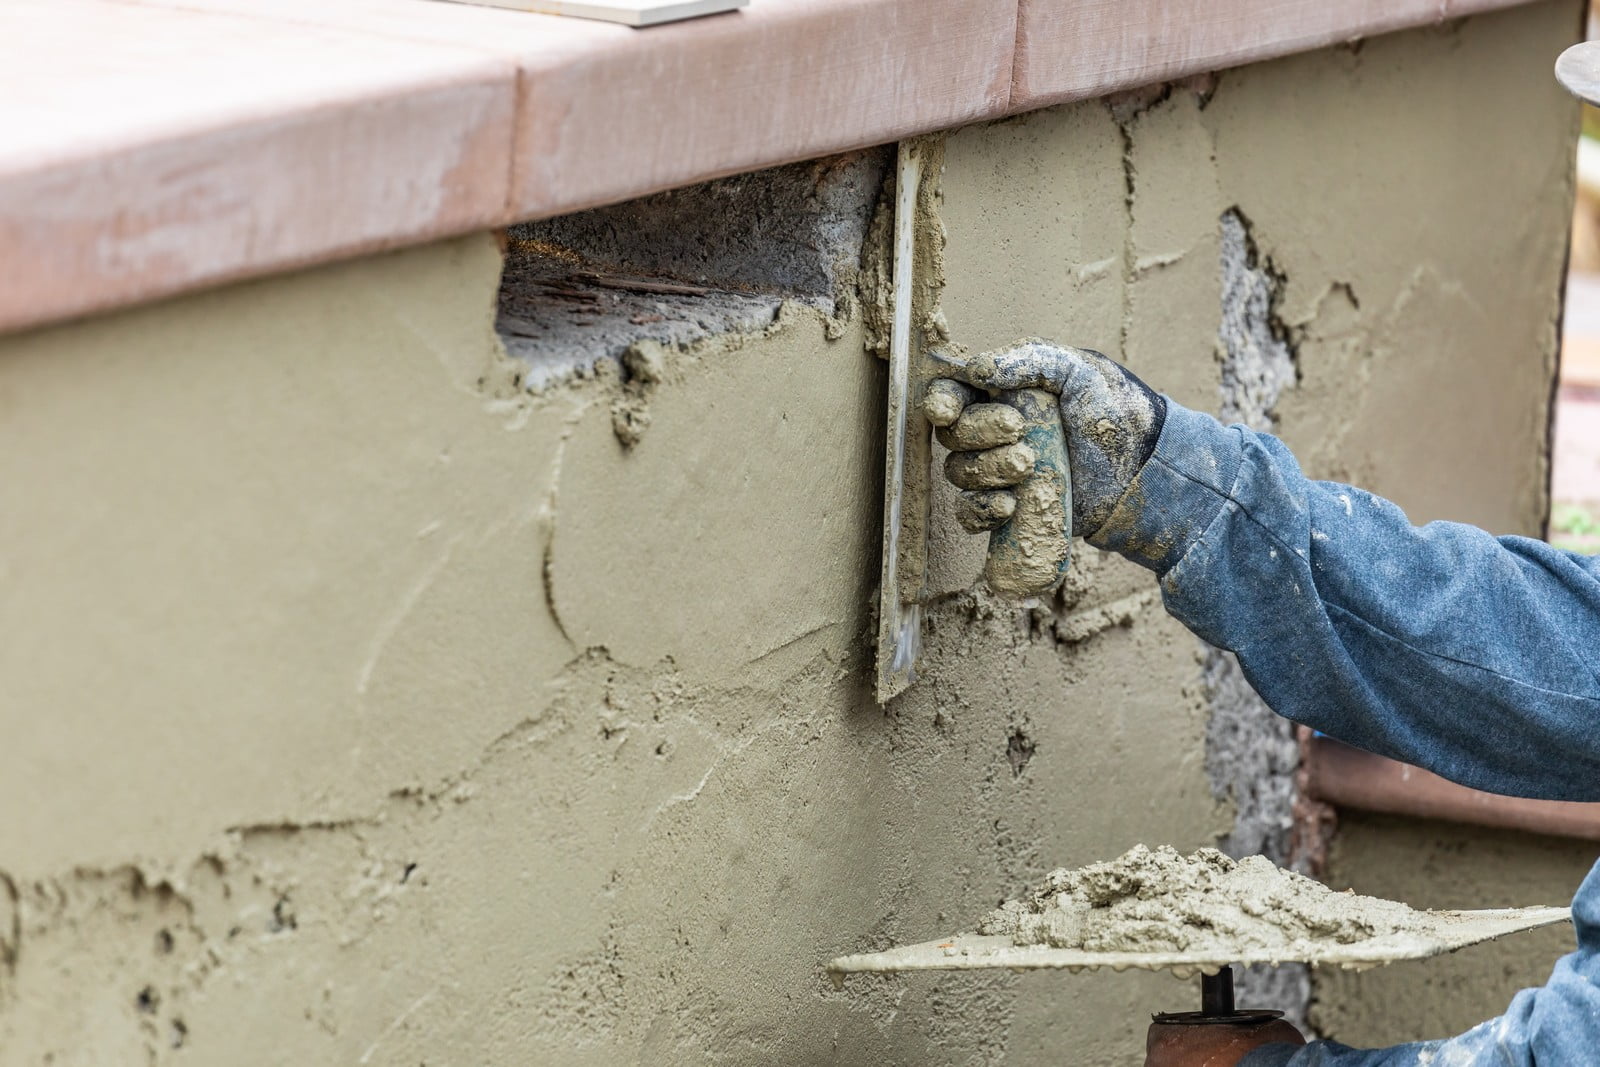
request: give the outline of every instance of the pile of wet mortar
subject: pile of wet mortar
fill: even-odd
[[[1118,858],[1072,870],[1058,869],[1022,899],[1007,902],[982,920],[981,934],[1008,936],[1018,946],[1038,945],[1095,952],[1180,952],[1228,955],[1243,951],[1269,953],[1282,959],[1309,958],[1317,947],[1351,944],[1386,935],[1429,930],[1429,916],[1397,902],[1334,891],[1316,881],[1280,868],[1260,855],[1237,861],[1214,849],[1202,849],[1186,856],[1167,846],[1152,850],[1140,844]]]

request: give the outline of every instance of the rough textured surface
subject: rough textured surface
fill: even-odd
[[[577,250],[596,261],[640,267],[701,285],[737,290],[762,289],[798,297],[831,308],[840,287],[852,288],[865,236],[892,152],[886,148],[739,175],[606,207],[512,227],[511,236]]]
[[[602,360],[616,363],[641,342],[685,347],[718,334],[755,332],[771,326],[786,299],[815,307],[836,318],[853,317],[862,250],[890,153],[878,149],[736,176],[617,205],[510,228],[496,327],[509,354],[528,365],[521,381],[533,390],[591,375]]]
[[[522,384],[534,391],[592,375],[604,360],[617,368],[626,352],[643,341],[684,347],[721,333],[760,331],[774,323],[785,296],[772,291],[738,291],[695,285],[599,263],[524,242],[512,242],[508,254],[495,327],[509,355],[527,365]]]
[[[1272,712],[1250,686],[1232,653],[1206,646],[1203,678],[1211,713],[1207,729],[1206,764],[1215,792],[1234,803],[1234,827],[1220,845],[1232,857],[1262,853],[1280,865],[1288,863],[1297,750],[1293,725]],[[1282,394],[1296,383],[1295,356],[1275,309],[1284,281],[1262,257],[1238,208],[1230,208],[1220,216],[1221,322],[1218,339],[1221,373],[1219,418],[1268,432],[1278,431],[1277,407]]]
[[[925,675],[887,710],[873,704],[868,639],[880,520],[882,364],[867,354],[863,319],[790,301],[757,329],[630,345],[587,379],[531,393],[492,329],[500,257],[483,235],[0,341],[0,478],[27,506],[0,510],[0,725],[0,1020],[0,1062],[471,1063],[762,1062],[1058,1063],[1066,1046],[1084,1067],[1127,1064],[1151,1010],[1188,1007],[1193,991],[1159,975],[958,974],[828,985],[823,960],[949,930],[1044,877],[1148,841],[1203,847],[1235,825],[1204,769],[1207,699],[1194,642],[1160,611],[1148,573],[1085,550],[1054,599],[1003,603],[976,587],[985,549],[937,502]],[[1577,25],[1563,2],[1222,75],[1205,101],[1186,88],[1114,112],[1095,102],[953,134],[945,147],[946,315],[952,336],[977,351],[1037,333],[1101,347],[1190,405],[1218,405],[1221,215],[1235,204],[1284,281],[1279,315],[1293,334],[1302,384],[1279,398],[1280,427],[1318,473],[1356,477],[1415,511],[1536,531],[1571,110],[1547,79],[1548,59]],[[1472,905],[1504,877],[1469,836],[1425,869]],[[1504,152],[1481,152],[1483,127],[1507,139]],[[1564,897],[1559,882],[1512,899]]]
[[[1216,849],[1203,849],[1186,856],[1167,845],[1152,850],[1140,844],[1117,858],[1074,870],[1056,869],[1026,896],[1005,903],[982,920],[980,933],[1009,936],[1016,945],[1044,945],[1100,952],[1230,952],[1243,949],[1282,952],[1284,958],[1315,955],[1323,943],[1346,945],[1388,935],[1426,930],[1424,918],[1404,903],[1333,891],[1321,883],[1283,869],[1261,855],[1235,861]]]

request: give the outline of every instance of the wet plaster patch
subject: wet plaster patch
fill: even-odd
[[[792,306],[775,329],[756,338],[723,337],[668,363],[664,374],[671,383],[650,401],[651,429],[621,467],[612,426],[598,417],[580,420],[566,449],[548,571],[554,607],[567,633],[581,646],[603,646],[622,662],[643,666],[667,659],[694,673],[720,673],[773,655],[792,663],[844,635],[825,636],[867,600],[875,566],[873,504],[877,491],[873,464],[881,449],[881,369],[863,356],[860,328],[854,324],[836,341],[824,341],[820,312]],[[829,477],[817,478],[817,434],[830,434]],[[602,480],[587,473],[602,468],[612,472]],[[630,519],[640,513],[652,516],[648,524]],[[773,398],[752,408],[755,396]]]
[[[537,1040],[553,1049],[611,1037],[621,1004],[623,946],[615,934],[597,934],[600,950],[584,949],[594,901],[619,895],[618,857],[563,861],[565,877],[583,883],[565,897],[530,900],[527,906],[551,927],[480,930],[450,923],[478,900],[555,861],[543,841],[529,841],[521,814],[531,807],[548,813],[543,826],[558,837],[608,824],[632,852],[651,853],[652,823],[670,839],[702,801],[723,805],[715,775],[740,772],[739,754],[784,732],[758,728],[725,747],[689,711],[717,701],[647,675],[623,675],[603,657],[590,656],[567,677],[572,700],[499,738],[472,767],[427,789],[396,794],[370,815],[336,824],[269,824],[230,830],[200,858],[97,870],[86,868],[20,883],[16,935],[6,942],[18,964],[0,980],[0,1046],[19,1063],[64,1056],[70,1062],[121,1062],[137,1047],[153,1063],[178,1055],[227,1060],[242,1046],[296,1051],[305,1059],[392,1062],[399,1047],[425,1057],[459,1039],[451,1024],[463,981],[515,990],[544,968]],[[622,759],[637,798],[654,797],[657,811],[640,826],[632,801],[618,803],[606,785],[576,796],[553,773],[572,762],[590,766],[597,783],[605,783]],[[650,996],[651,985],[633,968],[632,997]],[[511,788],[530,779],[552,783],[531,792]],[[589,737],[607,738],[596,757]],[[504,858],[489,863],[483,847]]]
[[[838,906],[865,914],[880,891],[874,879],[852,900],[844,866],[804,892],[821,892],[764,956],[788,961],[771,979],[723,993],[703,976],[744,966],[745,942],[726,936],[740,914],[772,914],[778,890],[768,876],[797,854],[814,857],[872,787],[844,788],[830,767],[872,758],[874,736],[865,723],[842,730],[838,710],[866,700],[856,687],[871,565],[880,376],[856,329],[793,300],[769,327],[621,360],[629,380],[609,378],[529,396],[486,333],[452,337],[405,284],[385,289],[386,314],[405,314],[418,347],[381,334],[326,365],[377,378],[370,391],[334,390],[347,418],[308,421],[334,428],[335,444],[308,434],[302,446],[391,478],[386,492],[403,498],[417,476],[350,453],[341,428],[378,402],[405,427],[393,454],[455,475],[429,497],[439,513],[398,519],[410,557],[390,575],[347,565],[338,606],[369,595],[372,625],[267,604],[325,637],[355,629],[361,639],[329,656],[352,695],[351,715],[328,715],[315,671],[301,674],[274,721],[274,741],[241,746],[273,770],[282,792],[263,791],[235,769],[164,774],[141,791],[140,833],[118,835],[122,852],[153,857],[136,881],[103,875],[85,858],[52,867],[49,849],[32,848],[11,881],[44,888],[7,910],[21,932],[0,939],[23,968],[3,985],[4,1048],[57,1050],[65,1040],[120,1061],[134,1048],[161,1062],[178,1034],[185,1055],[221,1060],[247,1047],[308,1061],[385,1062],[401,1049],[446,1060],[468,1046],[488,1062],[607,1049],[628,1039],[663,1057],[686,1048],[762,1058],[812,1033],[707,1028],[699,1019],[777,1018],[838,935]],[[83,916],[127,912],[135,918],[93,939],[105,952],[103,1032],[91,1038],[50,1009],[81,976]],[[903,1011],[858,1019],[855,1005],[821,1004],[850,1048],[934,1048]],[[178,810],[214,827],[235,804],[266,810],[365,812],[246,828],[228,850],[148,812]],[[289,325],[352,299],[347,268],[284,284],[296,295],[259,315]],[[750,900],[677,894],[671,907],[652,887],[685,871],[726,870],[753,886]],[[615,408],[633,382],[654,386],[654,430],[624,446]],[[459,278],[464,257],[483,283],[487,237],[404,257]],[[316,725],[351,730],[327,743],[336,766],[325,774],[293,752]],[[709,591],[654,565],[663,548],[729,584]],[[647,584],[621,588],[608,616],[585,613],[590,592],[615,588],[631,568]],[[381,771],[388,799],[362,804],[354,772]],[[499,474],[477,470],[474,433],[495,437]],[[140,967],[141,923],[171,966]],[[215,719],[248,726],[248,706],[218,698]],[[820,426],[825,432],[826,493],[813,490]],[[195,806],[185,798],[210,781],[226,802]],[[952,1031],[936,1047],[976,1052],[977,1038]],[[858,874],[873,856],[843,842],[844,864]],[[280,543],[299,534],[292,511],[272,528]],[[332,522],[366,551],[384,539]],[[81,834],[62,845],[87,858],[99,850]],[[607,557],[605,538],[618,530],[634,541]],[[664,521],[682,523],[681,537],[652,541]],[[606,643],[647,666],[637,671],[611,658]],[[481,290],[459,306],[481,324]],[[638,492],[618,494],[617,473],[634,476]],[[215,754],[200,730],[189,738],[196,752]],[[959,991],[942,1001],[953,1012],[972,998]],[[786,531],[777,553],[762,533]],[[641,605],[660,616],[633,625]]]

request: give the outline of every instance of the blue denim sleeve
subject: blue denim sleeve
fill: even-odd
[[[1229,426],[1171,402],[1156,449],[1091,543],[1118,552],[1158,572],[1167,610],[1209,643],[1234,651],[1253,686],[1276,712],[1357,746],[1427,768],[1453,781],[1503,794],[1571,800],[1600,800],[1600,559],[1569,553],[1525,537],[1495,537],[1471,526],[1441,521],[1414,528],[1396,505],[1351,486],[1308,480],[1281,441],[1241,426]]]
[[[1600,800],[1600,562],[1524,538],[1494,536],[1453,522],[1414,527],[1394,504],[1349,486],[1308,480],[1280,441],[1240,426],[1229,426],[1171,402],[1157,448],[1091,543],[1123,554],[1158,573],[1167,609],[1205,640],[1235,652],[1249,680],[1275,711],[1360,747],[1420,765],[1455,781],[1501,793],[1572,800]],[[1242,1061],[1244,1067],[1522,1067],[1600,1063],[1600,873],[1597,864],[1572,902],[1579,949],[1559,961],[1546,987],[1519,992],[1506,1014],[1452,1039],[1359,1051],[1333,1042],[1261,1048]]]

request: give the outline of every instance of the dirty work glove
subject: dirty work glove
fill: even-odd
[[[1091,537],[1109,518],[1117,502],[1155,448],[1166,414],[1166,401],[1127,370],[1098,352],[1031,339],[973,358],[949,377],[931,381],[924,398],[924,410],[940,441],[951,453],[946,462],[946,477],[962,491],[956,518],[970,533],[994,529],[1009,519],[1016,506],[1011,488],[1033,469],[1034,454],[1020,439],[1023,427],[1020,415],[1008,405],[990,401],[985,394],[1020,388],[1041,388],[1058,395],[1073,482],[1072,525],[1075,536]]]

